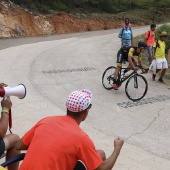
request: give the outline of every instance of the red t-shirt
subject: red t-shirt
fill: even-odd
[[[145,37],[147,39],[146,42],[147,46],[153,46],[155,39],[155,32],[151,30],[148,32],[146,32]],[[149,34],[149,32],[150,32],[150,33]]]
[[[47,117],[41,120],[33,127],[23,136],[22,140],[25,145],[29,147],[25,157],[19,169],[20,170],[73,170],[76,164],[77,160],[82,160],[86,166],[88,170],[93,170],[97,168],[102,162],[102,160],[98,154],[93,143],[86,133],[80,128],[75,120],[68,116],[53,116],[51,117]]]

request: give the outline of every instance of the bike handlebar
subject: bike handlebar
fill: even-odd
[[[150,68],[144,68],[142,67],[144,66],[140,65],[135,66],[146,71],[147,73],[149,69]]]

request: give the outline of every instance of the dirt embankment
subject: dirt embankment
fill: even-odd
[[[88,18],[85,16],[81,17],[77,17],[69,15],[64,13],[60,13],[47,15],[33,15],[32,13],[25,9],[23,9],[9,1],[8,3],[4,1],[0,1],[0,38],[4,38],[22,36],[37,36],[42,35],[57,34],[66,33],[81,32],[88,31],[101,30],[112,29],[121,27],[123,20],[123,18]],[[132,26],[139,25],[136,21],[133,21]],[[142,24],[143,25],[141,21],[140,20],[140,25]]]

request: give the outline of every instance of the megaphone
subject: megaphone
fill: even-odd
[[[23,84],[19,84],[18,86],[11,88],[7,86],[8,87],[0,87],[0,97],[4,97],[15,96],[19,98],[19,99],[23,99],[26,95],[26,88]]]

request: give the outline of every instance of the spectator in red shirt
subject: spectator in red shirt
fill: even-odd
[[[88,115],[90,109],[92,105],[91,103],[92,99],[92,91],[85,89],[81,91],[75,91],[70,94],[67,99],[66,103],[67,111],[67,115],[63,116],[55,116],[47,117],[41,120],[27,132],[17,144],[17,150],[27,150],[26,155],[19,169],[20,170],[73,170],[78,160],[81,160],[86,166],[88,170],[111,170],[115,163],[118,156],[123,145],[123,139],[119,138],[115,139],[114,144],[114,150],[110,157],[106,160],[104,151],[97,151],[92,141],[89,137],[79,126],[81,122],[85,120]]]
[[[155,40],[155,32],[154,32],[156,28],[156,25],[155,24],[151,24],[150,27],[150,31],[146,32],[145,35],[146,42],[147,46],[147,50],[149,55],[148,59],[149,61],[149,65],[150,65],[153,59],[152,48],[153,45]]]

